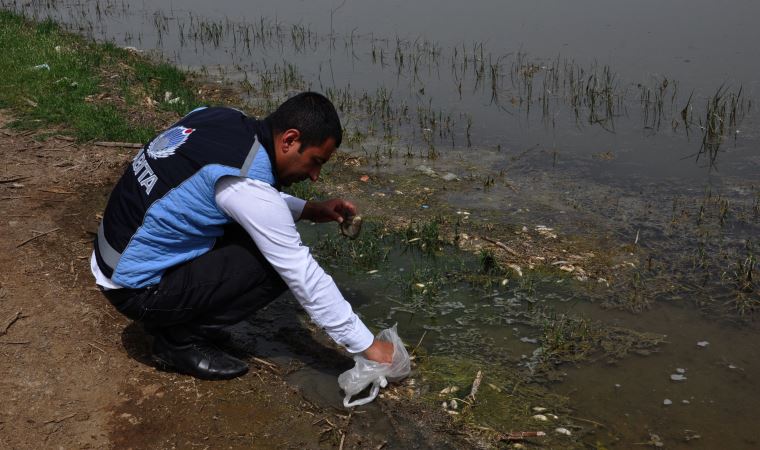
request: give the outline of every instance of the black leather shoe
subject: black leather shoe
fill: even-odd
[[[231,379],[243,375],[248,372],[248,365],[243,361],[224,352],[208,341],[198,339],[191,342],[180,344],[173,343],[161,334],[155,336],[153,347],[153,358],[159,365],[173,369],[181,373],[187,374],[202,379],[210,380]]]

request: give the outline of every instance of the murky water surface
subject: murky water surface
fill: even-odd
[[[391,260],[357,271],[330,264],[330,249],[317,248],[352,302],[375,327],[397,323],[409,342],[425,335],[424,346],[432,354],[465,355],[487,365],[514,367],[528,373],[547,334],[536,324],[537,313],[569,314],[614,327],[667,336],[658,353],[562,367],[565,379],[551,388],[569,396],[576,416],[606,425],[585,441],[628,449],[635,443],[655,444],[654,433],[670,448],[755,448],[759,445],[753,408],[760,398],[758,331],[752,311],[758,308],[758,293],[736,288],[753,275],[757,287],[756,242],[760,233],[760,152],[756,102],[760,89],[759,2],[747,0],[598,1],[370,2],[313,1],[247,2],[1,1],[1,5],[39,19],[50,17],[94,38],[159,52],[172,61],[215,78],[240,83],[251,104],[268,109],[293,92],[309,88],[327,93],[340,109],[347,129],[344,149],[367,158],[374,173],[420,176],[419,165],[459,176],[444,199],[453,207],[471,211],[471,219],[532,229],[541,223],[561,234],[607,240],[612,249],[631,244],[650,260],[631,257],[635,267],[628,293],[617,291],[602,301],[617,304],[646,284],[648,310],[635,314],[600,308],[584,284],[556,274],[531,275],[516,283],[484,287],[446,275],[471,271],[481,263],[471,257],[428,258],[405,250],[402,242],[387,243]],[[335,230],[306,229],[306,242],[316,244]],[[671,375],[684,375],[685,381],[671,381]]]

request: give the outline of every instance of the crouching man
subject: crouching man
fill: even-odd
[[[154,337],[153,358],[163,366],[203,379],[230,379],[247,373],[248,365],[215,345],[229,338],[225,328],[248,317],[289,289],[316,324],[323,328],[332,339],[352,353],[363,352],[368,359],[390,363],[394,347],[388,342],[376,340],[302,242],[294,222],[305,219],[317,222],[342,221],[345,214],[356,214],[355,205],[340,198],[316,203],[280,193],[280,188],[305,179],[316,181],[322,168],[342,141],[340,118],[331,102],[320,94],[308,92],[293,96],[263,120],[255,120],[232,108],[197,108],[145,145],[111,192],[95,242],[90,265],[97,284],[118,311],[140,324]]]

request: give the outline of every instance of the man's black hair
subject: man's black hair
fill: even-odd
[[[271,114],[267,118],[274,135],[281,133],[289,129],[297,129],[300,133],[301,151],[312,146],[320,146],[330,137],[335,139],[336,148],[340,146],[342,139],[342,128],[335,106],[324,96],[315,92],[303,92],[285,101]]]

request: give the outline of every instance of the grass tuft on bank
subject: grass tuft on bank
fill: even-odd
[[[3,50],[3,62],[0,66],[0,107],[12,109],[18,120],[12,125],[21,129],[35,129],[54,126],[62,128],[63,133],[72,135],[79,141],[101,140],[143,142],[151,138],[164,123],[165,116],[180,116],[200,104],[183,72],[166,63],[155,62],[144,56],[118,47],[110,43],[100,44],[67,32],[51,20],[35,23],[15,14],[0,10],[0,46]]]

